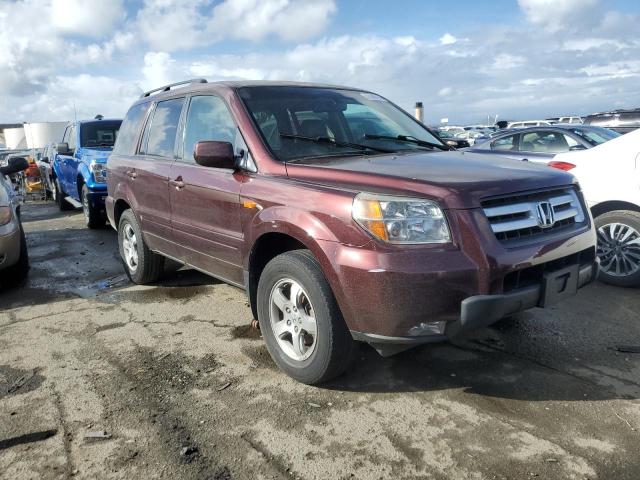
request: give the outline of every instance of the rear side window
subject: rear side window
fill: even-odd
[[[506,151],[517,150],[517,145],[516,141],[517,135],[510,135],[512,136],[507,136],[496,140],[491,143],[491,150],[502,150]]]
[[[184,98],[177,98],[159,102],[157,104],[143,141],[143,147],[140,153],[170,158],[174,157],[176,135]]]
[[[120,154],[126,155],[135,153],[136,142],[139,130],[148,110],[150,103],[144,103],[135,105],[129,109],[119,131],[114,148],[113,153]]]

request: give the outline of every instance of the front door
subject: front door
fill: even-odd
[[[204,140],[231,141],[236,152],[248,150],[226,105],[222,99],[211,94],[191,97],[184,123],[183,143],[176,160],[172,166],[169,184],[172,218],[173,237],[180,251],[181,259],[192,266],[232,283],[240,285],[243,281],[241,251],[243,239],[240,216],[240,189],[245,176],[230,169],[204,167],[195,163],[193,153],[196,142]]]
[[[181,97],[158,102],[147,120],[135,164],[123,173],[128,176],[137,203],[136,210],[147,245],[153,250],[159,251],[171,257],[177,257],[176,247],[173,242],[171,227],[171,209],[168,183],[172,165],[176,152],[176,139],[181,112],[185,101],[185,97]]]

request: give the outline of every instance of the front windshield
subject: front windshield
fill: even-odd
[[[602,127],[590,127],[588,128],[582,128],[574,129],[573,132],[578,135],[589,143],[594,146],[601,144],[618,137],[622,134]]]
[[[378,154],[382,152],[412,151],[439,148],[447,149],[442,142],[406,113],[378,95],[360,91],[313,87],[264,86],[240,88],[239,94],[273,153],[280,161],[308,158],[355,154]]]
[[[121,121],[98,121],[100,122],[82,124],[81,129],[81,147],[112,147],[116,140],[121,123]]]

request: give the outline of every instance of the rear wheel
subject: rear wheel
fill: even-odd
[[[120,255],[126,272],[128,276],[134,283],[141,284],[151,283],[157,280],[163,272],[164,264],[164,257],[153,252],[147,247],[144,241],[140,227],[132,211],[127,209],[120,218],[118,226],[118,235]]]
[[[296,250],[279,255],[269,262],[260,276],[257,295],[259,323],[268,349],[276,364],[291,377],[303,383],[314,384],[325,382],[343,373],[348,367],[353,354],[354,342],[346,326],[336,301],[317,260],[308,250]]]
[[[52,194],[56,203],[61,211],[67,211],[72,209],[72,205],[71,205],[65,200],[66,194],[63,190],[61,186],[58,178],[54,178],[53,187],[54,190]]]
[[[92,206],[89,196],[89,191],[86,185],[83,185],[81,192],[81,201],[86,224],[88,228],[95,229],[104,227],[106,220],[105,214],[103,210],[95,205],[95,201]]]
[[[640,285],[640,213],[631,211],[613,211],[600,215],[595,220],[598,240],[597,249],[597,254],[600,260],[600,269],[599,280],[612,285],[628,287]]]

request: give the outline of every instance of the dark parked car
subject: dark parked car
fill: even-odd
[[[136,283],[154,282],[162,272],[167,257],[245,289],[269,351],[278,366],[299,381],[318,384],[345,371],[352,356],[354,339],[367,342],[386,355],[484,326],[524,309],[550,305],[572,295],[596,275],[595,232],[579,188],[571,174],[547,167],[448,150],[428,129],[394,104],[374,93],[348,88],[291,83],[191,81],[186,87],[166,86],[144,94],[128,111],[108,165],[107,214],[117,231],[125,273]]]
[[[588,149],[621,135],[611,130],[599,127],[578,125],[554,125],[519,129],[514,129],[487,139],[474,145],[470,150],[479,153],[491,153],[514,159],[525,159],[536,162],[546,163],[557,154],[571,151]]]
[[[584,125],[590,125],[604,127],[614,130],[622,134],[627,133],[636,129],[640,128],[640,108],[635,109],[625,110],[618,110],[594,114],[587,116],[584,121]]]

